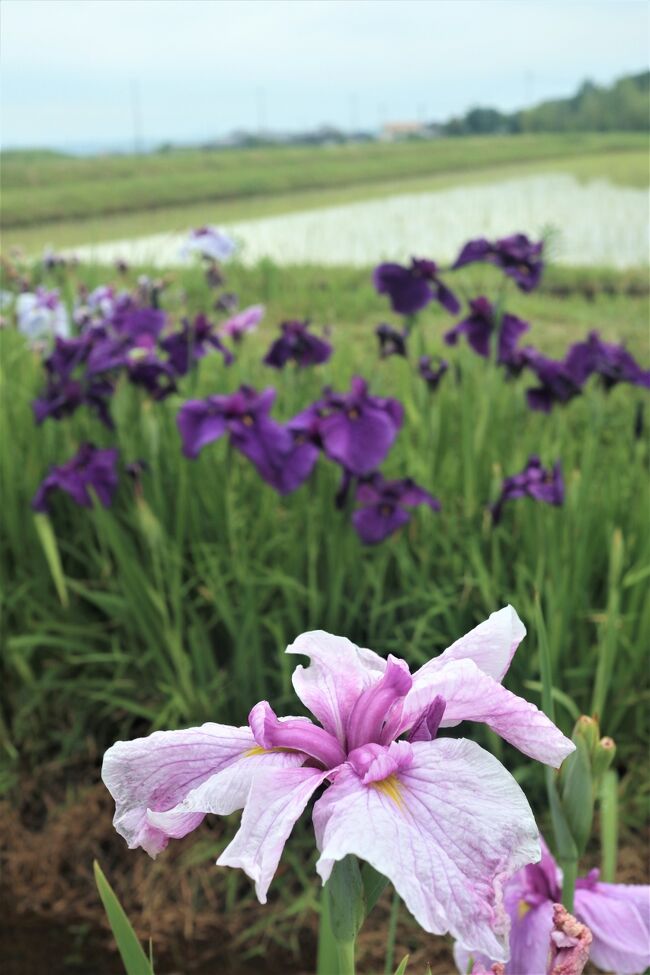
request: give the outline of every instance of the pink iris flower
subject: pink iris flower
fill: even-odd
[[[241,341],[243,335],[256,330],[265,313],[265,307],[262,305],[255,305],[247,308],[236,314],[222,324],[218,330],[218,334],[223,337],[227,337],[231,338],[235,341]]]
[[[233,727],[210,723],[188,730],[152,733],[149,737],[113,744],[104,757],[102,778],[116,801],[115,826],[131,848],[141,847],[155,857],[171,839],[187,835],[209,813],[226,815],[243,808],[240,829],[216,863],[241,868],[254,880],[258,898],[263,904],[290,831],[318,788],[326,785],[312,811],[319,857],[316,869],[325,884],[336,862],[352,853],[388,877],[422,928],[434,934],[450,932],[467,947],[497,960],[507,960],[509,919],[503,904],[503,886],[515,872],[540,857],[539,835],[530,807],[520,787],[496,758],[468,739],[437,737],[438,729],[456,726],[463,720],[481,721],[528,756],[557,767],[575,746],[534,706],[505,689],[500,683],[526,630],[511,606],[499,611],[413,674],[403,660],[357,647],[347,639],[319,631],[303,633],[286,651],[308,657],[311,664],[295,668],[292,681],[297,695],[320,724],[303,717],[278,718],[265,700],[252,708],[247,726]]]
[[[589,959],[600,969],[620,975],[640,975],[650,966],[650,886],[600,883],[597,869],[576,881],[573,912],[576,919],[591,930]],[[555,970],[553,966],[554,946],[563,947],[556,930],[557,908],[561,900],[562,874],[543,840],[540,863],[529,865],[515,874],[506,884],[504,890],[504,907],[512,922],[510,933],[510,958],[505,968],[505,975],[544,975]],[[471,955],[478,964],[489,965],[497,956],[481,953],[477,955],[456,944],[454,955],[459,972],[466,973]]]

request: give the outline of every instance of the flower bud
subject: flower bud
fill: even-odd
[[[592,772],[592,756],[598,740],[599,731],[597,721],[584,714],[575,725],[572,739],[577,749],[565,760],[561,777],[561,800],[567,823],[579,856],[584,852],[591,833],[593,818],[595,795]]]
[[[616,752],[616,745],[613,739],[607,736],[602,738],[597,742],[592,759],[592,775],[595,783],[599,782],[603,775],[610,767],[614,759]]]

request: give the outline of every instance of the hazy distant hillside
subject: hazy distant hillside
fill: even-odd
[[[492,134],[503,133],[614,131],[648,131],[650,127],[650,71],[622,78],[609,87],[601,87],[586,80],[574,97],[549,101],[511,114],[505,114],[491,108],[474,107],[463,116],[451,120],[442,127],[446,135]]]

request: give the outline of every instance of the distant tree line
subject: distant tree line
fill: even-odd
[[[452,136],[491,134],[510,134],[544,132],[599,131],[648,131],[650,127],[650,71],[622,78],[609,87],[601,87],[589,81],[584,82],[575,96],[565,99],[550,100],[533,107],[508,114],[492,108],[474,107],[461,117],[453,118],[440,126],[441,134]]]

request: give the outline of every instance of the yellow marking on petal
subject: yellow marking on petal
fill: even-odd
[[[249,757],[261,755],[266,754],[267,750],[260,746],[256,745],[245,751],[243,757]]]
[[[292,750],[278,747],[265,748],[261,746],[257,745],[252,747],[243,753],[243,757],[249,757],[258,756],[271,753],[288,752]]]
[[[523,919],[526,915],[531,909],[531,905],[522,899],[519,903],[517,912],[519,920]]]
[[[397,777],[393,773],[382,780],[377,781],[370,783],[374,788],[390,798],[400,808],[403,803],[401,789],[401,785]]]

